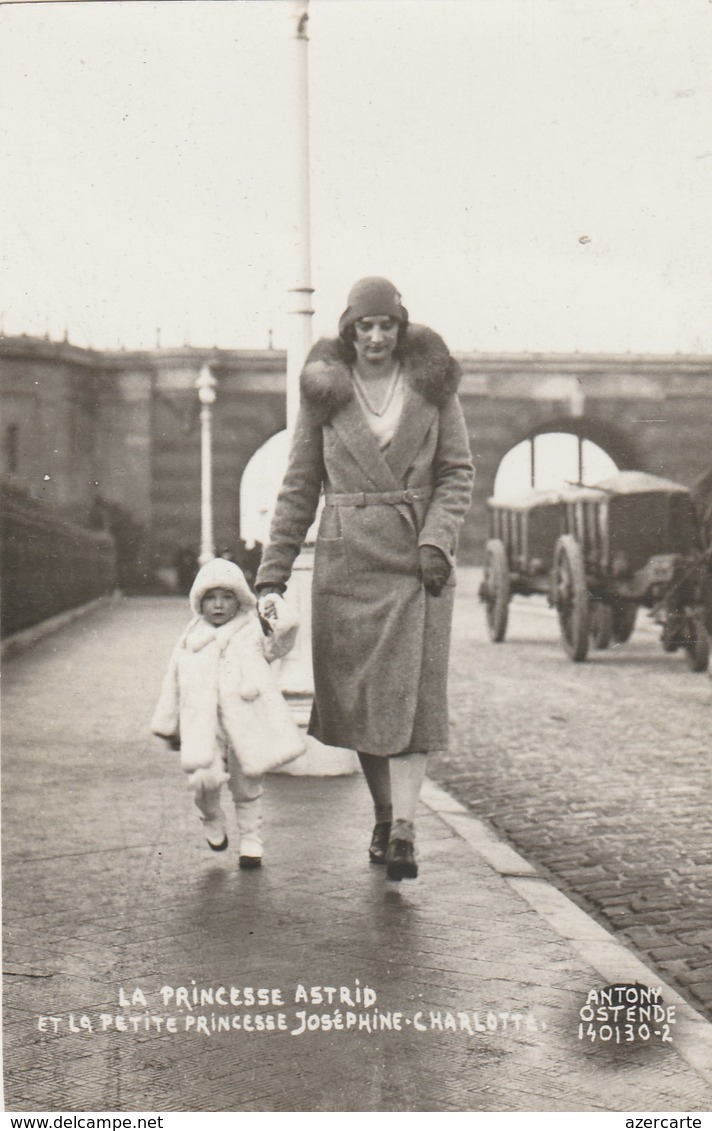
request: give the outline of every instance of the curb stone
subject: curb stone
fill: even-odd
[[[4,659],[24,651],[50,635],[76,620],[104,606],[117,601],[120,597],[118,591],[95,599],[87,603],[65,611],[28,628],[18,632],[9,637],[0,644],[0,658]]]
[[[530,905],[562,939],[566,940],[581,958],[601,976],[604,985],[628,982],[659,987],[666,1005],[675,1005],[678,1023],[673,1043],[680,1056],[701,1076],[712,1084],[712,1025],[683,998],[622,943],[538,873],[534,866],[498,837],[492,828],[475,816],[463,805],[431,781],[425,780],[420,800],[462,839]]]

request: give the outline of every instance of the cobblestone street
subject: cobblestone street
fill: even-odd
[[[478,571],[461,571],[451,667],[451,702],[454,722],[450,756],[431,759],[430,775],[507,838],[573,899],[630,944],[691,1002],[712,1018],[712,870],[710,734],[712,683],[706,674],[692,674],[681,654],[665,655],[644,609],[629,643],[604,652],[590,652],[586,663],[572,664],[558,641],[558,621],[542,597],[512,599],[506,642],[493,646],[487,635],[484,611],[477,598]]]

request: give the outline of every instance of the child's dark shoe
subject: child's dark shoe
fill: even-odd
[[[218,852],[224,851],[228,846],[228,839],[226,829],[226,823],[224,813],[220,809],[218,813],[210,817],[201,817],[207,841],[209,846],[213,851]]]
[[[250,834],[246,834],[241,837],[239,851],[239,867],[244,870],[248,870],[260,868],[262,864],[262,843],[258,836]]]
[[[262,856],[240,855],[239,857],[239,867],[244,870],[248,870],[261,868],[262,864]]]

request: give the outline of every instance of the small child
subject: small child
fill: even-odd
[[[232,561],[216,557],[199,570],[188,596],[194,616],[174,648],[151,726],[153,733],[166,740],[173,749],[180,750],[181,765],[189,781],[210,848],[219,853],[228,847],[225,815],[220,803],[223,783],[228,782],[233,798],[239,835],[239,867],[260,868],[263,854],[261,801],[264,773],[288,762],[305,752],[305,743],[268,665],[289,652],[296,638],[297,622],[280,596],[271,595],[264,622],[257,616],[256,601],[240,568]]]

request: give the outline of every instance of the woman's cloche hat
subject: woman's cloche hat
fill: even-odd
[[[361,279],[353,285],[348,295],[347,306],[339,321],[339,334],[341,335],[360,318],[372,316],[386,316],[391,317],[402,323],[408,322],[408,312],[402,304],[401,296],[393,283],[383,277],[374,276]]]

